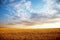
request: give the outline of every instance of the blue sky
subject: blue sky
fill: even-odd
[[[57,17],[57,16],[60,17],[60,16],[58,16],[58,14],[60,14],[58,10],[60,10],[60,0],[57,1],[57,0],[54,0],[54,1],[50,0],[49,1],[48,0],[0,0],[0,23],[9,23],[10,21],[12,22],[13,21],[13,22],[18,22],[22,20],[24,21],[24,20],[27,21],[27,20],[33,20],[34,19],[33,16],[35,17],[35,19],[39,20],[38,19],[45,17],[50,18],[50,17],[53,18],[53,17]],[[31,16],[33,19],[31,19]],[[54,4],[52,5],[52,4]],[[54,16],[54,15],[56,15]],[[37,19],[37,18],[39,18]],[[55,8],[55,9],[54,8]],[[57,14],[57,15],[56,14]],[[35,16],[34,16],[35,15]]]
[[[43,0],[31,0],[32,4],[32,7],[35,11],[39,11],[42,7],[43,9],[43,7],[45,3]]]

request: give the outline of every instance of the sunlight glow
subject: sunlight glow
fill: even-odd
[[[46,23],[39,25],[40,24],[32,26],[28,27],[29,28],[60,28],[60,22],[56,22],[54,23]]]
[[[6,28],[18,28],[29,29],[34,29],[45,28],[60,28],[60,22],[53,22],[55,23],[50,23],[38,24],[29,26],[25,25],[20,24],[22,25],[19,24],[13,25],[6,26],[8,27]]]

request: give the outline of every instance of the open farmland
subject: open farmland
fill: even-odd
[[[45,29],[24,29],[12,28],[0,28],[0,40],[60,40],[60,29],[59,28],[55,29],[57,28],[53,29],[49,29],[51,28]]]

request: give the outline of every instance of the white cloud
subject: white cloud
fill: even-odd
[[[30,11],[31,9],[31,2],[29,1],[25,3],[26,9]]]
[[[59,6],[60,4],[58,4],[56,5],[56,0],[44,0],[44,2],[46,2],[46,3],[42,9],[40,9],[40,11],[38,13],[39,13],[45,16],[47,16],[49,19],[50,17],[53,18],[53,17],[56,17],[56,14],[58,14],[60,12],[58,11],[60,9],[60,6]],[[58,8],[56,9],[56,8]],[[57,10],[58,9],[58,10]]]
[[[56,3],[52,0],[45,0],[46,2],[45,6],[39,11],[42,12],[47,13],[47,15],[52,15],[56,13],[57,11],[53,9],[53,7],[55,4],[53,3]]]
[[[11,5],[9,3],[8,8],[9,8],[9,5],[14,7],[13,8],[14,8],[14,10],[16,10],[16,11],[11,11],[10,14],[14,13],[14,15],[12,17],[10,17],[13,20],[14,17],[17,16],[20,17],[16,21],[24,20],[25,21],[26,20],[26,21],[31,19],[29,19],[31,17],[31,13],[35,13],[39,15],[41,14],[48,17],[49,18],[49,17],[53,17],[55,14],[57,14],[58,11],[53,8],[55,7],[55,0],[44,0],[46,3],[42,9],[40,9],[40,11],[37,13],[35,12],[35,10],[32,8],[32,4],[30,0],[29,1],[26,1],[26,0],[22,0],[16,3],[16,2],[11,4]],[[57,6],[56,7],[60,8],[60,5],[59,4],[56,4]],[[27,11],[29,11],[30,14],[30,16],[28,16]],[[10,11],[10,9],[8,9]],[[11,0],[14,1],[14,0]],[[11,9],[12,10],[12,9]],[[38,19],[37,20],[38,20]]]
[[[60,4],[56,4],[56,6],[59,10],[60,8]]]
[[[14,17],[16,16],[20,17],[15,21],[19,20],[18,21],[22,20],[26,21],[25,20],[27,21],[30,17],[29,15],[28,17],[27,11],[31,12],[31,2],[30,1],[22,0],[18,2],[17,2],[7,5],[7,9],[10,13],[12,16],[10,17],[6,15],[4,15],[12,19],[12,21]],[[11,12],[11,10],[12,10],[12,11]]]

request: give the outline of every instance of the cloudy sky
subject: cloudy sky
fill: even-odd
[[[32,24],[36,23],[36,24],[40,23],[51,22],[51,19],[53,21],[54,19],[54,22],[56,18],[58,22],[59,19],[60,21],[60,0],[0,0],[0,24]]]

